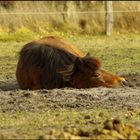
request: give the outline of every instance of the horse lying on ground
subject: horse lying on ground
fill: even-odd
[[[32,90],[39,89],[45,89],[62,88],[66,87],[79,88],[77,89],[84,88],[89,88],[102,86],[105,87],[116,87],[122,85],[124,85],[126,82],[124,78],[111,74],[106,71],[102,69],[101,61],[95,57],[89,55],[85,55],[79,50],[73,46],[62,39],[59,38],[54,36],[49,36],[28,43],[24,45],[20,52],[19,60],[17,66],[16,74],[17,80],[21,89],[28,89]]]

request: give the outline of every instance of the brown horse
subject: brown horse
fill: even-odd
[[[117,76],[109,73],[102,69],[101,63],[100,60],[92,56],[86,55],[86,56],[79,50],[73,46],[62,39],[52,36],[48,36],[50,37],[45,37],[38,40],[33,41],[23,46],[22,50],[20,52],[20,57],[18,62],[16,74],[17,80],[22,90],[23,89],[32,89],[30,90],[39,89],[45,89],[62,88],[66,87],[81,88],[87,88],[103,86],[104,87],[115,87],[121,85],[125,82],[125,78]]]

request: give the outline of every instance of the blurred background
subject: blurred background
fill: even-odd
[[[0,32],[4,31],[11,32],[21,30],[33,30],[31,31],[42,33],[47,31],[50,32],[55,30],[76,32],[80,33],[93,34],[101,34],[105,32],[105,1],[0,1]],[[113,1],[113,13],[114,21],[113,32],[118,34],[123,33],[140,33],[140,1]]]

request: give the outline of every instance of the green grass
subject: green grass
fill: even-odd
[[[85,36],[76,38],[74,41],[71,38],[71,42],[75,42],[74,43],[77,47],[85,52],[89,52],[93,55],[101,59],[103,64],[103,67],[109,71],[115,73],[126,73],[124,74],[131,73],[140,73],[140,61],[139,63],[140,57],[140,45],[139,47],[140,41],[140,36],[138,35],[131,34],[129,35],[114,35],[110,37],[104,36],[105,35],[91,36]]]
[[[128,121],[135,124],[136,122],[138,125],[139,119],[139,115],[140,111],[136,111],[135,115],[131,116],[128,118],[124,115],[128,112],[126,111],[121,111],[121,113],[120,113],[119,109],[117,114],[115,110],[114,111],[110,110],[111,111],[101,109],[97,110],[84,110],[80,111],[74,110],[57,110],[51,111],[53,110],[48,110],[47,112],[37,113],[27,112],[7,113],[1,113],[0,116],[0,137],[5,138],[25,138],[29,139],[30,138],[34,139],[39,137],[40,136],[48,136],[51,130],[55,128],[61,130],[66,127],[73,128],[80,128],[89,131],[91,131],[98,127],[98,128],[102,128],[102,126],[103,122],[107,119],[116,118],[116,117],[121,118],[124,122],[128,122]]]
[[[71,32],[67,33],[57,32],[50,32],[52,33],[45,32],[38,34],[32,32],[28,30],[23,28],[23,29],[15,33],[4,33],[0,35],[0,66],[1,64],[0,71],[0,80],[7,80],[13,78],[15,78],[15,74],[16,66],[18,58],[18,53],[24,44],[34,39],[41,38],[39,37],[50,35],[55,35],[60,36],[64,38],[86,53],[89,52],[93,55],[101,59],[103,66],[106,70],[116,74],[140,73],[140,45],[139,47],[140,41],[140,36],[135,34],[123,35],[114,35],[110,37],[105,36],[103,35],[99,35],[95,36],[87,35],[72,34]]]

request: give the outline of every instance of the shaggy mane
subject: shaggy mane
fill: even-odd
[[[60,88],[64,87],[66,83],[63,79],[59,72],[60,71],[62,70],[66,70],[68,67],[69,66],[73,64],[77,57],[72,54],[61,49],[55,48],[53,46],[47,45],[38,44],[34,42],[32,42],[27,44],[26,44],[20,52],[20,59],[22,63],[22,67],[24,68],[29,67],[31,68],[40,70],[43,76],[41,78],[42,84],[42,88],[55,88]]]

